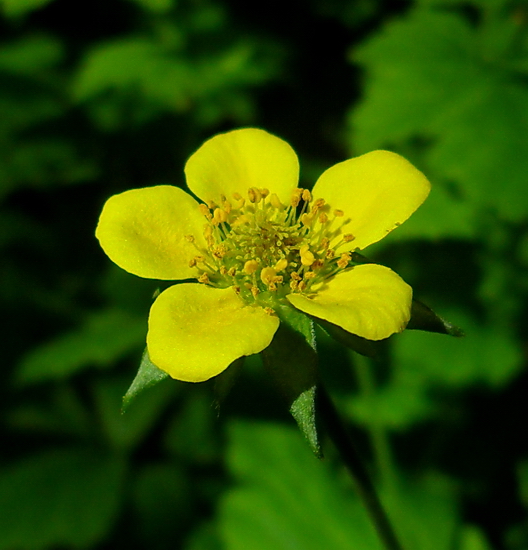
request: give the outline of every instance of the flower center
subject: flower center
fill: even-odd
[[[331,211],[323,199],[313,200],[310,191],[299,188],[294,190],[289,205],[283,205],[276,194],[270,194],[267,189],[259,189],[251,187],[245,198],[235,192],[231,200],[221,197],[221,204],[201,204],[200,209],[206,221],[204,232],[206,248],[198,246],[193,236],[187,236],[187,240],[195,244],[198,254],[190,260],[189,266],[198,268],[198,281],[220,288],[233,287],[247,302],[272,303],[277,300],[282,300],[286,294],[293,292],[309,294],[311,288],[350,266],[351,256],[349,252],[339,253],[339,248],[353,240],[355,236],[343,233],[342,228],[348,221],[341,210]]]

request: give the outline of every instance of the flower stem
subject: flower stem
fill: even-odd
[[[337,449],[355,484],[357,491],[386,550],[404,550],[399,541],[377,494],[374,486],[337,411],[329,395],[321,384],[318,389],[318,400],[319,412],[324,423],[328,434]]]

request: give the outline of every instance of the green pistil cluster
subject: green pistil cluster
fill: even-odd
[[[338,254],[338,248],[355,238],[350,234],[342,234],[341,228],[347,222],[342,211],[335,210],[330,214],[330,209],[323,199],[313,201],[309,191],[301,188],[295,190],[288,205],[282,204],[278,197],[265,189],[249,188],[247,199],[235,193],[231,201],[222,196],[220,205],[212,203],[200,205],[200,209],[206,220],[204,235],[207,246],[204,250],[195,245],[199,254],[192,258],[189,265],[198,269],[198,281],[220,288],[233,287],[245,300],[268,302],[270,297],[277,300],[292,292],[309,294],[311,287],[326,280],[350,266],[351,256],[348,252]],[[340,236],[340,240],[330,248],[330,243]],[[194,236],[187,236],[190,242],[196,243]]]

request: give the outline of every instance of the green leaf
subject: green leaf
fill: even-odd
[[[470,25],[460,14],[416,9],[406,17],[391,21],[379,34],[354,51],[354,60],[367,67],[366,98],[350,113],[351,134],[355,147],[361,151],[407,143],[418,138],[427,142],[425,156],[426,164],[437,179],[458,183],[462,197],[480,208],[494,209],[502,218],[516,221],[525,217],[528,209],[525,199],[525,175],[528,171],[528,144],[525,137],[528,132],[528,90],[514,70],[508,68],[508,60],[497,53],[490,55],[480,46],[485,43],[478,25]],[[504,49],[504,43],[496,48]]]
[[[92,366],[106,367],[130,352],[136,350],[139,344],[145,339],[146,323],[144,317],[137,317],[116,309],[106,309],[88,316],[84,324],[79,328],[46,343],[28,353],[21,361],[15,380],[22,385],[32,384],[53,379],[64,379]]]
[[[315,337],[311,320],[303,314],[295,311],[291,308],[285,307],[279,311],[281,323],[270,346],[262,352],[264,365],[273,378],[288,404],[291,413],[316,456],[321,457],[322,453],[316,423],[315,398],[317,386],[317,354],[315,350]]]
[[[51,2],[53,0],[0,0],[0,5],[5,15],[12,18],[18,18],[26,15],[31,12],[44,6]]]
[[[442,384],[448,387],[462,387],[479,382],[483,382],[493,387],[499,387],[507,383],[522,367],[522,351],[518,343],[509,332],[500,326],[492,326],[481,325],[465,313],[454,310],[448,314],[455,320],[459,320],[466,332],[466,339],[446,339],[436,334],[406,331],[394,340],[394,359],[396,371],[402,370],[427,380],[429,384]]]
[[[125,470],[125,463],[120,459],[100,452],[94,453],[82,450],[52,450],[30,457],[10,466],[4,466],[0,472],[0,549],[7,550],[22,548],[29,550],[42,550],[53,547],[86,548],[96,546],[112,527],[117,515],[122,495]]]
[[[131,403],[140,393],[166,379],[169,375],[154,365],[151,361],[147,349],[145,349],[142,358],[139,369],[132,383],[123,398],[122,412],[126,412]]]
[[[293,549],[314,550],[381,550],[383,547],[352,485],[344,479],[342,469],[331,463],[315,460],[305,449],[299,436],[289,427],[270,424],[237,422],[229,426],[230,443],[227,454],[227,463],[236,481],[236,486],[226,493],[220,504],[219,528],[226,550],[289,550]],[[432,475],[423,478],[405,479],[401,491],[380,491],[384,505],[406,550],[451,550],[457,523],[456,493],[452,484],[440,477]]]
[[[411,318],[406,328],[412,330],[420,330],[430,332],[434,332],[459,337],[463,336],[464,334],[462,330],[439,316],[431,309],[420,301],[413,299],[411,309]]]
[[[237,482],[235,488],[227,492],[220,505],[220,531],[226,550],[290,550],[294,548],[309,550],[331,549],[336,550],[381,550],[382,548],[363,508],[356,498],[351,487],[346,485],[325,462],[316,460],[306,449],[301,438],[291,428],[271,424],[238,422],[230,425],[230,444],[227,454],[227,463]]]

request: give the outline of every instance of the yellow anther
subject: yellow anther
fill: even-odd
[[[236,200],[238,201],[242,199],[242,196],[237,192],[236,192],[232,194],[232,197]]]
[[[275,264],[274,269],[277,271],[275,272],[280,272],[284,270],[288,265],[288,263],[286,259],[284,258],[280,260]]]
[[[248,260],[244,265],[243,271],[247,274],[250,275],[256,272],[259,267],[259,263],[255,260]]]
[[[307,245],[303,245],[300,249],[299,251],[302,265],[307,266],[311,266],[314,261],[315,261],[315,257],[311,251],[309,250],[309,246]]]
[[[297,289],[298,285],[299,284],[297,280],[291,280],[289,285],[292,291],[295,291]]]
[[[303,213],[300,219],[302,224],[305,226],[310,226],[313,220],[313,216],[309,214],[305,213]]]
[[[214,245],[212,252],[213,256],[218,259],[222,259],[226,254],[227,253],[227,249],[225,245],[224,244],[220,244],[215,246]]]
[[[270,307],[268,306],[264,308],[264,310],[268,315],[273,316],[275,315],[275,311]]]
[[[226,212],[220,208],[216,208],[214,211],[213,222],[217,224],[218,224],[226,222],[228,217]]]
[[[333,213],[335,217],[342,217],[344,216],[344,212],[341,210],[336,209]]]
[[[270,193],[270,191],[266,188],[261,188],[260,191],[262,198],[265,199]]]
[[[186,235],[185,238],[189,243],[194,243],[195,241],[195,237],[192,235]]]
[[[320,198],[315,201],[311,209],[311,212],[315,214],[316,213],[324,206],[325,202],[325,200]]]
[[[342,269],[346,268],[351,260],[351,256],[347,253],[342,253],[344,254],[341,254],[340,258],[337,262],[338,267]]]
[[[352,234],[346,234],[345,236],[344,234],[343,240],[346,242],[350,242],[354,240],[355,240],[355,236]]]
[[[209,284],[209,278],[207,274],[208,273],[203,273],[198,279],[198,280],[200,283]]]
[[[210,200],[212,201],[207,201],[207,205],[210,210],[214,210],[217,206],[217,205],[214,201]]]
[[[223,265],[222,265],[219,270],[220,274],[224,276],[228,274],[228,272],[227,268]]]
[[[195,258],[194,258],[190,260],[188,265],[189,265],[190,268],[192,268],[196,266],[196,262],[197,263]]]
[[[313,199],[312,198],[310,191],[306,189],[304,189],[302,193],[302,197],[303,201],[308,202],[309,202]]]
[[[306,280],[313,279],[316,275],[313,271],[309,271],[304,274],[304,279]]]
[[[327,259],[331,259],[335,257],[335,250],[333,249],[328,249],[326,252],[326,257]]]
[[[259,189],[255,187],[252,187],[248,189],[248,197],[250,202],[253,203],[259,203],[262,197],[261,193]]]
[[[300,201],[301,196],[302,192],[302,189],[297,189],[292,193],[291,202],[291,206],[296,207],[297,207]]]
[[[276,270],[270,267],[266,267],[261,270],[260,277],[262,282],[268,286],[273,282],[275,277],[276,277]]]
[[[324,261],[320,259],[316,259],[312,265],[312,267],[311,265],[312,270],[320,269],[324,265]]]
[[[237,272],[235,267],[231,267],[227,272],[228,276],[233,277],[235,276]]]
[[[275,282],[271,282],[268,286],[268,290],[272,291],[273,292],[277,290],[277,284],[276,286]]]
[[[251,292],[253,296],[253,297],[257,298],[256,297],[260,292],[258,288],[259,287],[253,286],[251,288]]]
[[[321,249],[328,249],[330,240],[329,239],[328,237],[322,237],[320,245]]]
[[[295,281],[299,281],[301,280],[301,276],[296,272],[292,272],[291,274],[291,278]]]
[[[207,219],[211,220],[212,219],[212,215],[208,206],[202,203],[200,204],[199,205],[199,209],[202,215],[204,215]]]
[[[319,223],[324,224],[328,222],[328,216],[326,213],[322,212],[319,216],[318,219]]]
[[[307,284],[303,281],[300,281],[297,288],[298,288],[298,290],[302,292],[303,291],[307,288]]]
[[[277,209],[282,209],[283,207],[283,205],[277,195],[278,194],[273,193],[270,197],[270,202],[273,207]]]
[[[225,200],[223,203],[223,210],[228,214],[230,213],[232,209],[232,205],[229,201]]]

